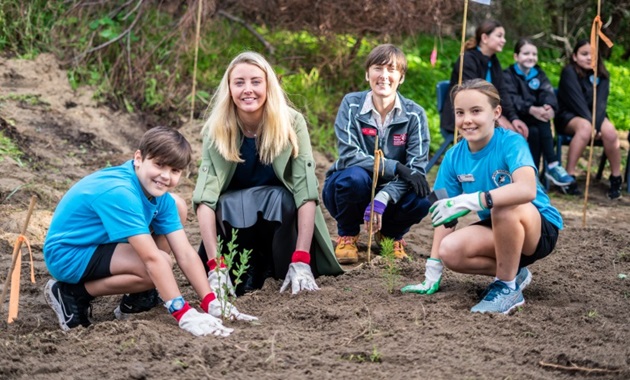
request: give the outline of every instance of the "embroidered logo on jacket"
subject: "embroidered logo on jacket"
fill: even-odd
[[[406,144],[407,138],[407,134],[394,134],[393,137],[393,145],[396,146],[401,146]]]

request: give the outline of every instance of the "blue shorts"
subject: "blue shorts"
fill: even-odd
[[[79,281],[79,283],[83,283],[104,278],[110,277],[112,276],[110,268],[113,254],[118,243],[108,243],[106,244],[102,244],[97,247],[83,275]]]
[[[525,267],[549,255],[555,247],[559,235],[559,231],[557,227],[546,219],[542,214],[540,214],[541,220],[541,236],[534,253],[530,255],[521,254],[519,265],[519,268]],[[472,224],[492,228],[492,224],[491,217]]]

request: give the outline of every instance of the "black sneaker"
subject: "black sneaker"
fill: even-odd
[[[61,329],[65,331],[69,330],[80,325],[88,328],[91,323],[88,317],[90,306],[90,301],[79,298],[63,292],[59,282],[51,279],[47,283],[44,290],[44,295],[47,302],[56,314],[58,318]]]
[[[616,176],[616,177],[611,175],[610,178],[610,187],[607,193],[607,197],[612,200],[621,198],[622,196],[622,177],[620,176]]]
[[[564,193],[569,195],[580,196],[582,193],[578,187],[577,180],[576,182],[576,177],[573,175],[570,176],[573,177],[574,181],[570,184],[566,186],[562,186],[560,187],[563,192]]]
[[[152,289],[147,291],[136,293],[127,294],[123,295],[120,305],[114,310],[115,318],[121,320],[127,320],[134,314],[148,311],[162,303],[160,298],[156,289]]]

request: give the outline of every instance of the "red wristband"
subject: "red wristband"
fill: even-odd
[[[209,268],[210,271],[214,271],[215,270],[217,265],[216,258],[214,258],[209,260],[208,260],[207,264]],[[223,257],[221,257],[220,260],[220,268],[222,269],[227,268],[224,261]]]
[[[309,252],[296,250],[293,254],[292,257],[292,263],[301,262],[301,263],[310,264],[310,254]]]
[[[208,313],[209,309],[209,304],[216,299],[216,296],[214,292],[211,292],[207,294],[203,299],[200,306],[204,312]]]
[[[172,315],[179,323],[180,320],[186,312],[190,310],[191,308],[188,302],[185,302],[184,306],[179,310],[173,312]]]

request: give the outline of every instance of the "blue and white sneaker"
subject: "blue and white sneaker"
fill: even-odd
[[[575,182],[575,179],[570,175],[565,170],[560,164],[550,169],[548,167],[545,173],[545,177],[555,185],[558,186],[567,186]]]
[[[511,290],[506,284],[501,281],[495,281],[489,285],[489,286],[485,293],[485,297],[476,305],[470,311],[474,313],[497,313],[508,314],[515,308],[524,304],[525,302],[521,289],[517,286],[516,290]]]
[[[521,267],[517,273],[515,280],[516,283],[518,288],[521,292],[530,284],[532,279],[532,275],[528,268],[524,267]]]

